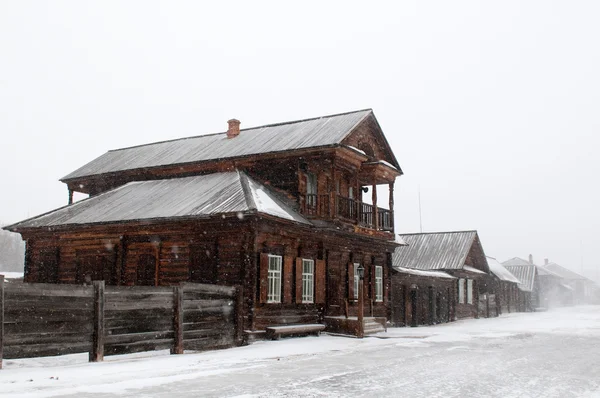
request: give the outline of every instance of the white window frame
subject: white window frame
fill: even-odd
[[[375,301],[378,302],[383,302],[383,267],[381,266],[375,266]]]
[[[458,281],[458,300],[459,304],[464,304],[465,302],[465,279],[461,278]]]
[[[360,267],[360,263],[354,263],[353,267],[354,279],[354,299],[358,299],[359,293],[359,282],[360,278],[358,272],[358,267]]]
[[[467,279],[467,304],[473,304],[473,280],[471,279]]]
[[[267,303],[280,303],[281,301],[282,270],[282,256],[268,254],[268,284]]]
[[[314,303],[314,260],[310,259],[306,259],[302,258],[302,303]]]

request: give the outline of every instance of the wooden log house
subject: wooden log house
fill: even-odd
[[[366,314],[386,318],[389,313],[389,280],[392,254],[397,245],[394,241],[394,182],[402,171],[371,109],[241,130],[239,120],[229,120],[227,132],[155,143],[110,151],[61,179],[68,186],[67,206],[5,228],[20,233],[26,242],[25,282],[84,284],[103,279],[108,285],[167,286],[189,281],[242,287],[244,296],[243,328],[250,331],[264,330],[269,326],[322,322],[326,317],[357,316],[357,267],[365,267],[364,287]],[[386,208],[377,206],[377,195],[382,185],[390,192]],[[73,203],[73,192],[89,193],[89,198]]]
[[[399,275],[392,277],[392,288],[394,292],[404,289],[405,295],[396,297],[392,303],[392,313],[410,313],[413,300],[418,302],[414,306],[421,309],[420,321],[436,318],[435,314],[422,314],[426,311],[435,312],[435,305],[418,305],[419,297],[428,299],[430,293],[419,293],[431,289],[431,294],[435,297],[440,293],[440,300],[451,302],[450,309],[455,308],[449,315],[450,320],[478,317],[478,306],[480,295],[488,293],[489,269],[482,246],[476,231],[456,231],[448,232],[403,234],[399,236],[407,244],[396,248],[393,258],[393,266]],[[429,277],[411,287],[406,285],[406,278],[402,277],[403,269],[443,272],[456,278],[453,283],[453,287],[449,292],[442,279]],[[419,324],[418,318],[413,324]],[[417,297],[411,299],[411,294]]]
[[[531,256],[529,261],[516,257],[502,263],[502,265],[514,275],[520,282],[518,285],[519,292],[518,297],[517,310],[521,312],[526,312],[535,311],[535,309],[539,307],[539,282],[537,276],[537,268],[533,263]]]
[[[497,259],[488,256],[487,259],[488,264],[492,278],[490,285],[490,291],[494,292],[499,313],[508,313],[517,311],[519,300],[519,290],[518,286],[520,283],[519,279],[507,270]]]

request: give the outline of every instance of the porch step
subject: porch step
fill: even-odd
[[[378,333],[380,332],[384,332],[385,330],[384,326],[378,322],[375,321],[370,319],[365,319],[364,322],[364,333],[365,335]]]

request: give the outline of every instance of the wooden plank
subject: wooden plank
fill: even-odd
[[[235,335],[230,327],[229,331],[225,331],[219,328],[213,328],[209,329],[204,329],[184,332],[184,341],[186,342],[190,340],[193,340],[205,337],[216,336],[220,336],[231,335],[231,339],[233,340],[235,339]]]
[[[184,288],[184,293],[192,293],[199,292],[197,293],[217,294],[221,294],[228,297],[235,297],[235,288],[227,286],[213,285],[193,283],[189,282],[185,282],[180,285]]]
[[[0,275],[0,369],[2,369],[3,356],[4,338],[4,287],[5,283],[4,279],[4,275]]]
[[[5,359],[29,358],[34,357],[49,356],[64,355],[68,354],[89,352],[91,348],[91,343],[73,343],[71,344],[35,344],[6,347],[4,355]]]
[[[5,322],[4,329],[5,336],[15,334],[41,333],[50,332],[54,332],[59,333],[63,332],[90,333],[92,332],[92,324],[91,320],[82,322],[80,321],[75,322],[71,321],[59,321],[57,322],[49,320],[43,320],[39,322],[29,322],[23,323]]]
[[[79,310],[50,310],[30,312],[20,311],[11,309],[10,311],[5,311],[5,316],[4,323],[35,323],[47,321],[73,321],[77,322],[90,321],[93,315],[92,315],[91,311]]]
[[[173,292],[174,298],[173,297],[174,306],[173,323],[174,337],[174,345],[171,351],[171,354],[183,354],[184,350],[183,323],[184,314],[183,297],[183,287],[179,286],[173,288]]]
[[[208,300],[204,299],[198,300],[184,300],[183,305],[184,310],[192,309],[198,309],[200,310],[205,308],[226,307],[231,306],[235,303],[229,298],[226,300]]]
[[[39,283],[15,283],[13,284],[9,284],[5,289],[5,294],[9,296],[16,295],[28,295],[36,297],[42,296],[46,296],[50,297],[54,296],[75,297],[83,297],[87,298],[92,297],[93,287],[89,286],[73,285],[63,285]]]
[[[116,335],[109,335],[105,336],[105,345],[131,344],[141,342],[150,342],[154,340],[174,339],[174,334],[173,330],[163,330],[161,331],[156,331],[141,333],[122,334]]]
[[[91,311],[93,307],[93,303],[92,300],[74,300],[71,298],[55,297],[46,299],[40,296],[39,298],[35,299],[32,298],[28,299],[16,300],[14,298],[4,300],[5,308],[13,312],[38,312],[56,310],[80,310]]]
[[[6,335],[4,341],[5,346],[25,345],[34,344],[63,344],[67,345],[73,343],[88,343],[92,341],[92,334],[90,333],[86,334],[77,332],[58,332],[50,331],[52,332],[36,333],[25,333]]]
[[[161,295],[165,295],[169,296],[172,295],[172,291],[170,287],[158,286],[160,287],[150,286],[108,286],[105,293],[107,296],[116,295],[143,295],[145,294],[151,296]]]
[[[155,300],[149,301],[143,300],[145,301],[128,301],[105,303],[105,310],[113,312],[119,312],[135,310],[146,310],[150,311],[159,310],[172,310],[173,306],[172,300]]]
[[[92,348],[90,352],[89,359],[90,362],[98,362],[103,360],[104,354],[105,323],[104,320],[104,299],[105,281],[93,281],[94,291],[94,302],[93,335]]]

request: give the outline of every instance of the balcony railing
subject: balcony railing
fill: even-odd
[[[394,228],[393,219],[393,211],[377,207],[377,225],[375,225],[375,210],[373,205],[361,202],[354,199],[341,196],[336,194],[326,195],[320,195],[308,194],[305,199],[304,212],[306,215],[324,218],[339,218],[344,220],[351,221],[363,227],[386,231],[393,232]]]

